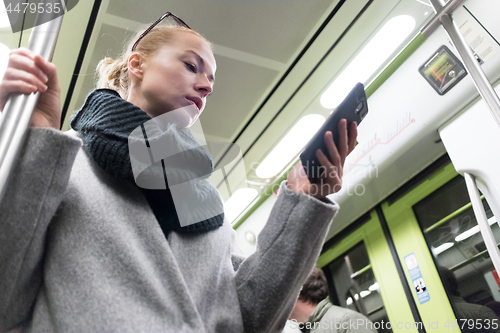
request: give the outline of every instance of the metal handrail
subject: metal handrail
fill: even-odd
[[[435,16],[420,30],[421,34],[428,38],[442,25],[441,20],[442,15],[448,15],[453,12],[461,6],[467,0],[451,0],[444,5],[444,6],[440,3],[436,4],[432,3],[436,12]]]
[[[478,260],[483,258],[484,257],[489,256],[489,254],[488,250],[484,250],[476,254],[472,257],[463,261],[460,262],[448,268],[453,272],[468,265],[469,264],[473,263]],[[500,244],[497,244],[497,247],[500,246]]]
[[[372,269],[371,264],[368,264],[368,265],[353,273],[350,276],[351,279],[355,279],[356,278],[367,271],[371,269]]]
[[[18,95],[10,97],[5,106],[0,118],[0,201],[5,193],[5,188],[25,139],[31,116],[39,98],[39,93],[27,95]],[[51,61],[53,56],[57,40],[62,24],[63,15],[45,23],[39,24],[37,23],[47,21],[47,13],[39,13],[36,18],[35,25],[29,38],[28,47],[32,52],[41,56],[46,60]],[[64,0],[62,2],[63,8],[65,8]]]
[[[460,208],[450,214],[437,222],[433,224],[424,230],[424,233],[428,233],[434,230],[452,219],[462,213],[473,206],[472,205],[471,201]],[[484,195],[481,195],[481,199],[485,199]]]
[[[492,231],[487,219],[486,213],[485,213],[474,176],[466,172],[465,171],[464,176],[471,201],[472,205],[479,227],[482,236],[491,259],[496,270],[500,272],[500,251],[498,247]]]

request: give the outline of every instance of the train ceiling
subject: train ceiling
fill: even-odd
[[[63,129],[68,129],[69,116],[81,106],[87,93],[95,86],[94,70],[99,60],[106,56],[115,57],[120,53],[126,40],[139,28],[146,26],[167,11],[175,13],[214,44],[214,51],[218,66],[215,88],[200,119],[206,139],[212,142],[234,142],[241,148],[249,180],[253,184],[265,184],[267,179],[258,179],[253,170],[301,117],[314,112],[326,116],[332,111],[319,105],[319,96],[389,18],[401,14],[413,13],[416,17],[415,33],[433,13],[427,0],[168,0],[151,0],[144,2],[133,0],[97,0],[79,2],[64,18],[62,30],[54,57],[54,62],[58,68],[63,95],[64,108],[67,113]],[[26,46],[29,32],[15,34],[3,28],[0,32],[0,39],[13,49],[20,42]],[[213,152],[215,163],[223,156],[224,150]]]

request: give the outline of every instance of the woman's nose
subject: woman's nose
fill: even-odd
[[[213,90],[213,83],[207,78],[204,74],[200,80],[198,80],[196,90],[200,92],[203,92],[203,96],[201,97],[205,97],[210,94]]]

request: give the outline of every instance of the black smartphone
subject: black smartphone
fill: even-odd
[[[338,128],[338,124],[341,119],[347,119],[347,128],[349,129],[352,122],[355,122],[359,125],[368,112],[368,107],[364,87],[362,83],[357,83],[340,105],[335,109],[323,125],[309,142],[304,150],[300,155],[301,160],[305,171],[311,183],[317,183],[324,169],[321,165],[316,156],[317,149],[321,149],[326,156],[329,156],[324,140],[325,132],[332,131],[334,143],[338,146],[339,137]]]

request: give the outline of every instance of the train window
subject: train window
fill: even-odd
[[[324,268],[330,287],[330,295],[333,302],[342,307],[350,308],[363,314],[369,318],[374,323],[383,321],[387,322],[389,321],[379,290],[379,286],[373,273],[367,251],[362,241],[348,251],[334,260]],[[392,329],[379,329],[378,333],[387,332],[392,332]]]
[[[462,332],[498,332],[500,323],[496,315],[500,315],[500,281],[487,252],[473,212],[464,180],[462,176],[458,176],[413,206],[413,210],[418,221],[433,257],[449,299],[458,320],[469,320],[494,323],[489,329],[474,327],[471,331],[466,324],[462,327]],[[500,229],[486,201],[483,198],[483,205],[497,242],[500,238]]]

